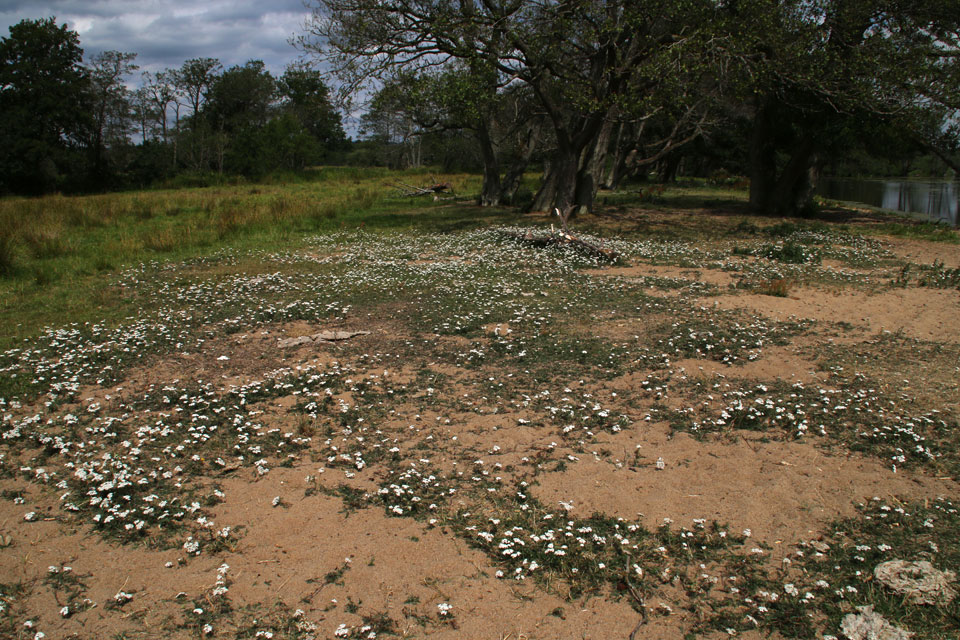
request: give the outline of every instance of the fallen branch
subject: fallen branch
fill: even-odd
[[[278,346],[282,348],[299,346],[304,344],[315,343],[327,343],[347,340],[356,336],[369,335],[370,331],[323,331],[315,334],[278,340]]]
[[[399,191],[401,196],[408,197],[416,197],[426,195],[433,195],[435,199],[439,199],[438,193],[453,193],[452,185],[448,182],[435,182],[434,184],[423,187],[419,187],[400,182],[391,185]]]
[[[587,241],[573,235],[569,230],[566,223],[569,216],[569,212],[565,215],[561,214],[558,208],[553,211],[560,217],[562,229],[558,230],[551,225],[550,233],[546,235],[537,235],[531,229],[522,234],[513,233],[508,235],[518,242],[540,248],[555,246],[565,246],[573,248],[579,252],[612,264],[620,262],[620,256],[615,250]]]

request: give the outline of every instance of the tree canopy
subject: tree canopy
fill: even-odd
[[[49,19],[25,20],[11,27],[8,36],[0,40],[0,123],[0,189],[37,193],[55,188],[61,184],[63,171],[71,156],[71,152],[87,135],[92,125],[89,104],[90,79],[82,63],[83,52],[77,34]]]
[[[129,89],[137,69],[135,52],[103,51],[85,61],[78,35],[52,18],[37,20],[24,20],[10,28],[10,35],[0,40],[0,173],[0,191],[35,194],[57,190],[95,190],[148,183],[182,172],[210,172],[261,175],[275,170],[298,169],[316,163],[343,147],[346,137],[322,75],[305,63],[292,65],[277,79],[257,59],[225,70],[219,60],[207,57],[188,59],[179,67],[142,75],[139,89]]]
[[[598,191],[655,173],[668,180],[682,171],[706,175],[714,171],[749,175],[751,204],[761,210],[792,215],[808,206],[818,173],[869,167],[907,172],[918,157],[931,167],[960,173],[960,5],[934,0],[672,0],[657,3],[629,0],[307,0],[313,15],[297,43],[306,56],[276,78],[259,59],[226,68],[217,58],[197,57],[160,72],[143,74],[135,91],[136,52],[105,51],[85,60],[78,35],[52,18],[20,21],[0,43],[0,192],[99,189],[144,184],[184,172],[253,175],[310,166],[333,158],[405,166],[430,162],[484,173],[478,203],[489,206],[522,200],[532,209],[591,210]],[[358,116],[366,141],[351,153],[340,115],[344,109]],[[520,178],[530,167],[543,168],[538,192],[518,195]]]
[[[938,149],[947,159],[956,140],[958,30],[960,6],[935,0],[868,2],[864,0],[672,0],[668,2],[598,2],[594,0],[391,0],[312,0],[313,19],[299,44],[332,67],[344,94],[357,95],[378,86],[396,94],[398,77],[416,78],[459,71],[467,78],[459,86],[459,100],[474,118],[461,118],[461,127],[474,133],[484,165],[485,188],[497,180],[496,144],[490,143],[498,109],[491,106],[522,84],[537,106],[519,115],[513,129],[541,117],[550,125],[538,141],[544,154],[545,172],[533,208],[590,209],[599,185],[615,183],[621,175],[676,157],[682,148],[704,138],[720,138],[731,125],[748,134],[741,147],[751,179],[751,201],[761,209],[795,213],[809,200],[812,179],[826,157],[834,156],[860,123],[883,123],[909,132],[918,143]],[[423,103],[423,83],[406,82],[406,99],[392,99],[407,106]]]

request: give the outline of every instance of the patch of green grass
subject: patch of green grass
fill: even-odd
[[[849,380],[838,380],[837,388],[781,382],[742,387],[723,393],[722,406],[708,409],[706,416],[693,411],[675,415],[673,427],[700,436],[737,429],[773,433],[786,438],[825,437],[829,441],[842,443],[851,450],[859,451],[885,459],[893,468],[926,465],[944,469],[955,475],[960,467],[960,458],[957,454],[960,437],[960,427],[954,418],[939,411],[913,412],[882,392],[879,386],[860,374]]]
[[[650,346],[651,352],[644,357],[645,361],[655,362],[665,355],[671,358],[687,358],[708,359],[731,365],[743,363],[757,359],[763,346],[788,344],[792,338],[809,330],[810,322],[777,323],[758,318],[738,317],[733,314],[701,310],[680,314],[679,320],[663,326],[653,334],[657,341]]]
[[[346,517],[355,512],[367,506],[367,495],[365,491],[348,486],[349,485],[341,484],[334,489],[330,490],[323,490],[326,494],[340,498],[343,504],[341,511]]]
[[[770,604],[766,615],[760,617],[765,628],[774,629],[786,637],[807,638],[819,637],[817,631],[837,635],[844,618],[856,614],[859,607],[869,605],[889,622],[930,640],[956,638],[960,629],[960,598],[955,597],[949,602],[943,599],[933,604],[915,604],[903,593],[896,591],[875,578],[874,569],[883,562],[900,559],[910,562],[928,561],[938,570],[955,570],[960,564],[960,512],[950,500],[941,499],[926,503],[889,503],[876,498],[870,502],[859,506],[857,515],[832,523],[823,539],[809,544],[793,558],[793,567],[783,579],[793,584],[798,595],[783,593],[778,601]],[[812,609],[818,615],[808,616]]]
[[[235,185],[69,197],[7,198],[0,202],[0,322],[12,327],[19,322],[23,327],[3,335],[31,335],[36,328],[63,316],[64,309],[81,322],[89,291],[99,286],[105,273],[147,260],[173,261],[209,254],[225,246],[240,249],[287,249],[301,244],[311,233],[347,228],[387,231],[407,229],[448,232],[516,218],[517,212],[504,209],[483,209],[462,203],[450,204],[396,196],[390,184],[396,181],[417,183],[430,180],[427,170],[400,172],[328,168],[300,181],[253,186]],[[460,193],[468,193],[478,185],[475,176],[442,175]],[[130,314],[127,304],[102,309],[117,319]]]
[[[692,528],[674,528],[667,522],[654,531],[647,530],[637,521],[631,522],[597,513],[587,518],[575,518],[563,511],[552,510],[529,497],[526,483],[521,483],[514,492],[515,497],[490,503],[479,517],[472,511],[461,511],[455,525],[459,533],[503,568],[496,576],[506,580],[532,579],[555,590],[561,583],[566,598],[572,601],[590,595],[611,594],[615,597],[627,597],[628,583],[639,593],[654,591],[659,584],[689,576],[686,567],[708,561],[716,566],[750,559],[740,552],[745,539],[714,522],[697,521]],[[698,591],[704,587],[690,583],[689,588]]]
[[[910,238],[928,241],[952,244],[960,244],[960,232],[944,224],[936,224],[928,222],[911,223],[903,222],[891,222],[868,228],[864,231],[868,233]]]
[[[949,289],[960,289],[960,268],[947,268],[942,261],[937,260],[931,265],[923,265],[915,266],[911,264],[903,265],[894,283],[898,286],[907,286],[914,282],[916,286]]]

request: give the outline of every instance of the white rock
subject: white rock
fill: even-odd
[[[859,614],[849,614],[842,619],[840,632],[849,640],[908,640],[916,634],[891,624],[880,615],[873,611],[873,604],[868,606],[858,607]]]

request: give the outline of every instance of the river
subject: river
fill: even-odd
[[[858,202],[886,209],[917,214],[933,222],[943,222],[956,227],[958,223],[958,204],[960,204],[960,180],[934,179],[891,178],[887,179],[821,178],[818,183],[817,193],[826,198],[844,201]]]

